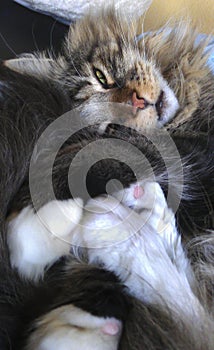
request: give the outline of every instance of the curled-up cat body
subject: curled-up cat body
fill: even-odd
[[[90,13],[70,27],[62,52],[58,57],[50,57],[45,54],[33,54],[7,61],[0,68],[0,76],[3,83],[13,82],[13,90],[19,91],[21,111],[26,98],[26,105],[37,106],[40,100],[44,106],[48,104],[46,116],[37,123],[32,138],[36,142],[35,134],[40,135],[46,125],[72,108],[78,108],[80,116],[92,124],[96,122],[100,123],[100,130],[104,131],[109,122],[116,121],[120,124],[116,137],[134,145],[149,159],[156,158],[154,162],[159,176],[158,181],[162,187],[167,188],[166,180],[168,171],[163,170],[160,164],[159,143],[152,146],[150,140],[139,136],[160,126],[168,129],[181,157],[184,177],[184,192],[179,212],[184,230],[194,235],[204,229],[204,217],[207,216],[205,228],[213,228],[213,193],[209,189],[213,171],[212,147],[213,141],[214,77],[207,63],[209,53],[205,52],[206,41],[194,42],[198,34],[186,24],[181,23],[169,28],[166,26],[158,31],[145,33],[136,40],[137,19],[111,6],[107,6],[100,13]],[[72,197],[67,189],[67,171],[74,156],[86,145],[98,139],[97,133],[79,135],[79,142],[72,137],[66,144],[57,160],[57,165],[53,171],[59,179],[55,186],[58,200]],[[92,188],[89,192],[96,196],[105,192],[105,184],[109,177],[108,168],[118,168],[111,164],[99,166],[100,162],[91,175]],[[36,118],[32,117],[33,111],[29,111],[29,118],[18,118],[17,126],[14,117],[12,119],[18,129],[24,135],[29,133]],[[166,158],[170,157],[172,173],[177,162],[173,154],[167,153]],[[129,177],[121,172],[120,177],[126,179],[126,186],[135,181],[134,176]],[[128,132],[123,130],[123,125],[140,130],[138,134],[132,135],[132,130]],[[179,187],[180,177],[173,174],[173,186]],[[11,92],[10,84],[8,89],[2,89],[2,94],[5,100]],[[202,220],[199,208],[202,199],[205,203]],[[146,11],[143,1],[135,12]],[[96,186],[102,175],[104,179],[102,186]],[[19,208],[25,194],[17,199]],[[33,92],[40,87],[41,91],[39,97]],[[188,225],[189,217],[192,222],[201,221],[193,225]],[[8,115],[14,116],[15,112],[10,110],[10,103]],[[28,87],[34,85],[31,92],[29,99]],[[179,188],[175,196],[179,196],[183,189]],[[46,95],[50,98],[50,102],[44,101]],[[110,137],[108,132],[101,135]],[[139,178],[144,178],[143,170]],[[28,194],[27,204],[31,201]],[[191,199],[195,205],[189,205]],[[10,99],[17,99],[17,94]],[[166,140],[165,148],[169,148]],[[83,197],[76,193],[75,197]],[[21,81],[21,87],[16,82]],[[45,95],[45,90],[51,93]],[[49,117],[53,112],[53,118]],[[57,135],[57,129],[53,141]]]
[[[120,127],[113,128],[113,136],[135,146],[150,160],[158,181],[165,190],[170,182],[174,190],[173,195],[182,199],[177,214],[179,230],[188,243],[186,247],[197,280],[196,285],[184,253],[180,253],[188,267],[180,270],[174,262],[174,245],[169,245],[165,235],[154,233],[151,223],[147,222],[148,235],[142,235],[144,240],[134,241],[128,255],[126,242],[117,242],[122,256],[138,255],[138,242],[146,242],[139,245],[139,250],[151,251],[152,260],[146,261],[151,267],[152,275],[133,262],[133,266],[139,272],[142,283],[135,279],[137,290],[133,292],[130,280],[125,278],[125,270],[118,270],[117,259],[110,265],[111,249],[105,231],[98,241],[83,235],[85,248],[89,249],[91,261],[96,261],[117,272],[135,295],[140,295],[140,300],[131,297],[134,305],[133,312],[127,317],[119,346],[121,350],[164,349],[213,350],[213,327],[212,322],[213,298],[213,257],[214,245],[212,231],[204,237],[205,230],[213,227],[213,130],[214,91],[213,76],[207,64],[207,56],[204,52],[205,42],[195,44],[196,33],[187,26],[179,25],[170,30],[164,28],[158,32],[146,33],[138,43],[133,39],[136,33],[127,18],[111,9],[95,15],[90,14],[70,28],[63,52],[58,58],[38,55],[28,56],[23,65],[23,58],[0,65],[0,105],[1,117],[0,160],[2,172],[0,179],[1,229],[1,262],[0,305],[0,343],[3,348],[18,350],[16,339],[19,335],[28,338],[29,334],[19,328],[23,321],[23,313],[27,312],[29,303],[23,301],[28,296],[31,304],[27,320],[30,326],[45,313],[32,312],[34,303],[39,312],[43,293],[47,296],[42,306],[47,312],[61,305],[80,300],[79,295],[83,296],[82,302],[87,302],[87,308],[81,307],[88,312],[89,306],[96,304],[96,299],[90,299],[108,278],[108,271],[104,270],[104,278],[91,293],[87,288],[99,273],[87,270],[84,276],[78,271],[78,278],[69,278],[73,272],[70,263],[67,270],[58,272],[54,265],[52,275],[50,268],[44,276],[47,282],[44,290],[34,298],[28,293],[43,281],[38,278],[47,263],[52,264],[59,255],[68,253],[69,245],[63,243],[57,252],[57,243],[53,254],[41,259],[42,265],[36,273],[37,283],[33,284],[17,275],[8,262],[7,248],[2,237],[6,237],[5,226],[6,215],[15,209],[22,210],[25,206],[30,218],[35,214],[31,207],[27,208],[30,203],[28,176],[29,164],[33,149],[39,137],[48,125],[64,113],[75,107],[79,109],[82,117],[94,123],[114,120],[114,114],[106,109],[106,116],[102,119],[96,109],[97,104],[105,108],[104,103],[119,103],[132,113],[122,113],[122,124],[143,130],[161,126],[170,130],[172,140],[176,145],[183,165],[183,192],[181,197],[180,175],[176,167],[178,158],[167,152],[168,168],[163,167],[159,151],[141,133],[133,133],[132,129]],[[57,200],[71,198],[67,183],[68,169],[73,158],[84,146],[100,138],[111,138],[107,130],[101,135],[96,132],[81,134],[79,138],[69,140],[58,156],[53,168],[53,180]],[[87,184],[94,198],[104,193],[106,182],[113,178],[122,179],[122,183],[127,187],[136,180],[134,174],[119,162],[103,159],[90,169]],[[44,168],[37,175],[40,181],[36,189],[39,196],[44,197],[47,187],[40,186],[50,170]],[[123,204],[113,217],[116,222],[120,221],[120,215],[130,211]],[[147,178],[147,166],[135,161],[141,171],[141,178]],[[53,289],[60,299],[57,305],[49,300]],[[163,284],[158,284],[163,278],[162,263],[158,264],[159,255],[166,264]],[[101,247],[103,243],[102,238],[107,240],[105,248],[108,252],[108,260]],[[53,150],[44,149],[44,164]],[[177,231],[172,229],[174,240],[180,247]],[[132,219],[129,227],[133,233],[139,228],[138,220],[133,230]],[[14,253],[13,263],[16,267],[18,252]],[[96,313],[97,316],[110,316],[121,319],[114,315]],[[39,229],[43,232],[40,222],[33,219]],[[154,291],[158,288],[162,293],[159,298]],[[52,249],[54,240],[50,239],[48,247]],[[197,299],[192,294],[192,290],[198,290]],[[144,283],[144,279],[152,282],[152,287]],[[99,249],[93,250],[94,243],[99,243]],[[136,213],[131,212],[134,217],[142,209],[136,208]],[[34,252],[38,259],[38,249],[35,245]],[[50,142],[59,134],[57,129]],[[79,165],[78,180],[82,179]],[[166,141],[164,149],[171,149]],[[50,238],[49,231],[45,229],[45,235]],[[89,202],[89,207],[95,206],[95,202]],[[147,217],[146,208],[142,214]],[[75,292],[75,298],[68,299]],[[167,294],[170,300],[165,302]],[[75,197],[82,197],[79,192]],[[202,312],[198,299],[203,307]],[[77,308],[83,306],[76,303]],[[130,235],[137,238],[141,236]],[[116,283],[113,279],[112,286]]]

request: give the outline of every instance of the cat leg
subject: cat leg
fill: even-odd
[[[191,281],[192,279],[192,272],[189,265],[188,261],[186,258],[181,242],[181,238],[178,232],[176,227],[175,216],[172,210],[168,206],[165,196],[160,186],[157,182],[147,182],[141,184],[133,185],[130,189],[134,198],[138,200],[138,211],[144,223],[148,223],[152,228],[156,232],[161,236],[166,249],[168,254],[171,259],[176,265],[178,269],[185,270]]]
[[[82,214],[82,201],[79,199],[60,201],[52,201],[46,204],[35,213],[33,208],[29,206],[23,209],[18,216],[11,220],[8,224],[8,232],[7,239],[10,252],[10,258],[12,266],[17,268],[22,275],[35,280],[42,276],[46,266],[53,264],[58,258],[64,255],[69,254],[71,238],[73,229],[78,223]]]
[[[167,206],[164,194],[160,186],[157,182],[147,182],[143,181],[131,185],[127,188],[117,192],[112,195],[118,199],[121,203],[137,212],[141,217],[143,222],[149,221],[153,228],[157,229],[159,223],[162,219],[165,207]]]
[[[177,257],[179,260],[179,253],[174,261],[171,257],[173,253],[169,254],[170,245],[164,241],[164,237],[154,231],[150,225],[146,224],[143,229],[134,234],[130,235],[129,239],[117,243],[113,245],[102,247],[100,240],[97,244],[98,248],[95,248],[95,238],[91,242],[88,234],[87,237],[89,246],[93,246],[93,250],[89,248],[89,263],[96,263],[100,264],[117,275],[121,281],[127,286],[129,293],[146,304],[160,304],[164,307],[168,307],[175,312],[181,312],[185,318],[190,316],[193,322],[193,316],[201,312],[201,307],[199,302],[192,290],[186,266],[189,267],[189,263],[182,249],[181,243],[179,240],[176,248],[182,251],[182,258],[184,262],[181,265],[177,264]],[[172,250],[175,249],[173,243]]]
[[[109,221],[114,222],[117,212],[124,213],[124,222],[121,214],[120,219],[122,223],[117,231],[109,227],[106,231],[99,224],[99,231],[95,232],[97,218],[95,214],[88,216],[88,221],[93,229],[89,233],[89,229],[80,231],[78,237],[84,242],[84,246],[88,248],[89,258],[89,263],[101,263],[107,269],[114,272],[128,288],[130,293],[141,300],[148,303],[164,303],[178,307],[186,303],[186,299],[192,298],[193,303],[196,302],[189,281],[189,273],[191,277],[191,270],[181,244],[181,240],[176,228],[174,216],[172,212],[167,206],[166,200],[160,187],[157,183],[145,183],[143,189],[141,200],[141,210],[137,213],[119,203],[117,207],[109,214]],[[105,223],[105,215],[99,214],[99,222]],[[106,237],[109,232],[112,239],[110,243],[106,244],[107,240]],[[150,216],[146,216],[146,222],[144,222],[145,216],[144,210],[151,211]],[[123,237],[123,231],[126,233],[123,240],[117,240],[117,237]],[[111,236],[115,234],[115,239]]]
[[[122,329],[122,322],[112,317],[107,317],[107,318],[95,316],[85,311],[70,304],[68,305],[57,308],[51,311],[36,322],[34,326],[34,330],[29,337],[26,349],[29,350],[75,350],[79,349],[84,350],[117,350]]]
[[[171,209],[169,208],[165,197],[160,185],[156,181],[156,183],[146,183],[147,192],[145,193],[148,197],[152,197],[151,193],[156,192],[155,201],[151,207],[151,215],[149,219],[149,223],[152,227],[160,236],[167,252],[172,262],[176,267],[179,271],[184,273],[188,279],[189,283],[193,286],[195,282],[192,269],[188,260],[181,241],[181,236],[178,231],[176,225],[175,215]]]
[[[175,216],[172,210],[168,206],[166,199],[162,190],[160,186],[157,182],[148,182],[143,185],[143,194],[141,198],[141,210],[140,215],[144,221],[147,216],[147,224],[151,226],[152,230],[161,238],[161,244],[163,244],[166,252],[172,263],[180,274],[184,276],[184,279],[187,279],[189,284],[194,287],[195,282],[192,269],[184,251],[181,241],[181,237],[177,230],[176,225]],[[145,209],[146,210],[146,217],[145,215]]]

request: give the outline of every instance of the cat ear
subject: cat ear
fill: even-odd
[[[17,72],[24,74],[36,76],[40,75],[47,76],[52,68],[53,60],[48,58],[39,58],[29,55],[31,56],[17,58],[4,61],[4,65],[10,69]]]

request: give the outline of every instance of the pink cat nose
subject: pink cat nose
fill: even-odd
[[[147,107],[149,104],[143,97],[139,97],[136,92],[133,92],[132,99],[132,105],[137,108],[143,109]]]

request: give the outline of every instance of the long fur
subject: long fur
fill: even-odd
[[[184,173],[184,190],[177,214],[178,226],[186,245],[186,250],[196,276],[196,289],[204,310],[202,321],[199,325],[182,318],[180,314],[160,305],[147,305],[129,296],[128,301],[124,288],[113,274],[97,267],[78,264],[63,272],[64,260],[53,266],[36,286],[22,279],[11,269],[6,242],[6,216],[22,208],[31,202],[28,185],[28,171],[30,158],[35,144],[42,132],[51,121],[82,102],[78,94],[83,86],[84,63],[98,46],[107,26],[111,34],[116,40],[127,31],[127,23],[121,27],[121,23],[111,10],[95,27],[90,16],[70,30],[70,37],[63,55],[50,64],[47,74],[21,74],[10,70],[4,66],[0,67],[1,86],[0,103],[0,167],[1,171],[0,186],[0,260],[0,345],[2,349],[22,349],[36,319],[58,306],[71,303],[98,316],[113,316],[122,320],[125,326],[120,343],[120,349],[128,350],[133,349],[214,349],[213,330],[213,268],[214,244],[212,231],[208,232],[213,226],[213,205],[214,201],[213,184],[214,172],[213,163],[213,99],[214,89],[213,78],[208,68],[204,66],[206,59],[205,55],[200,61],[204,45],[194,46],[194,37],[188,28],[179,27],[168,34],[164,31],[159,33],[145,35],[143,42],[143,53],[151,60],[156,59],[162,73],[176,93],[181,109],[175,119],[175,124],[168,125],[181,157]],[[102,135],[94,128],[82,131],[66,142],[56,159],[53,170],[53,180],[57,199],[64,199],[70,197],[67,179],[69,164],[82,147],[95,140],[116,138],[130,143],[146,154],[153,167],[157,179],[167,194],[168,172],[158,150],[143,136],[135,131],[112,124]],[[104,193],[106,184],[111,178],[118,178],[126,186],[135,180],[135,175],[125,164],[114,160],[107,159],[99,162],[90,169],[87,179],[89,193],[94,196]],[[172,156],[170,160],[172,171],[173,192],[175,197],[180,195],[180,188],[176,165]],[[142,177],[149,178],[151,174],[143,161],[138,167]],[[170,147],[164,137],[159,142],[170,153]],[[35,174],[35,178],[41,180],[45,177],[45,166],[39,174]],[[38,204],[43,205],[43,195],[38,187]],[[76,167],[77,180],[81,173],[81,166]],[[42,154],[44,165],[48,153]],[[85,159],[95,156],[89,154]],[[89,44],[90,37],[94,42]],[[125,44],[120,42],[124,50]],[[76,35],[79,30],[82,35]],[[183,119],[184,114],[188,117]]]

